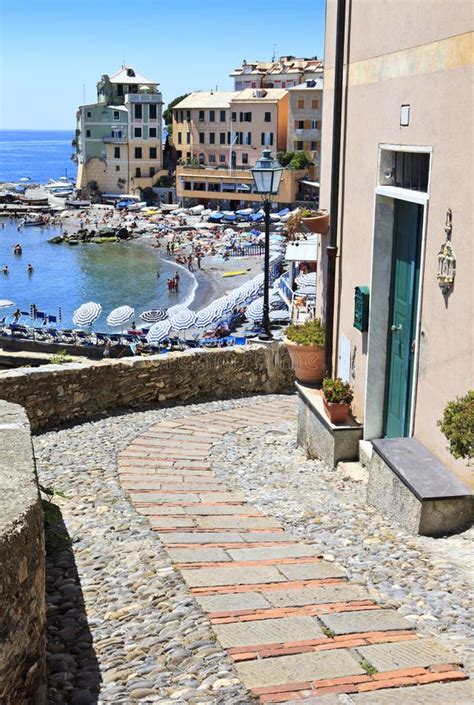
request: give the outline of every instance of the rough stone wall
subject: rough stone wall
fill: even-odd
[[[83,362],[29,369],[24,368],[3,373],[0,377],[0,398],[20,404],[25,408],[33,430],[48,428],[72,421],[86,419],[103,412],[109,412],[117,408],[141,408],[154,404],[173,401],[184,402],[190,399],[216,399],[255,393],[272,393],[289,389],[293,386],[294,376],[286,349],[281,343],[266,345],[171,353],[167,355]]]
[[[29,426],[25,412],[19,406],[0,401],[0,704],[5,705],[46,705],[45,640],[45,565],[43,515],[38,488]]]

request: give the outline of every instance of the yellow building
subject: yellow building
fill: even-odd
[[[315,166],[314,173],[316,178],[319,179],[321,140],[321,118],[322,110],[323,78],[310,80],[288,89],[289,99],[289,109],[287,143],[287,150],[293,152],[299,152],[303,151],[310,154]]]

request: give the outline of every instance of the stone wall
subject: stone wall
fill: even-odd
[[[0,401],[0,704],[8,705],[46,705],[45,644],[45,567],[43,515],[37,483],[29,425],[25,412],[19,406]]]
[[[294,378],[286,348],[280,342],[224,349],[178,352],[161,355],[113,360],[88,361],[30,369],[23,368],[2,373],[0,377],[0,398],[20,404],[25,408],[33,430],[49,428],[73,421],[80,421],[119,408],[142,408],[154,404],[226,398],[255,393],[272,393],[287,390],[293,386]]]

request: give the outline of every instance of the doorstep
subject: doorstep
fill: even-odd
[[[469,488],[451,473],[424,445],[414,438],[387,438],[372,440],[373,454],[368,464],[369,476],[367,501],[388,516],[396,520],[413,533],[434,537],[458,532],[469,528],[474,520],[474,496]]]
[[[363,426],[350,417],[345,424],[333,424],[328,418],[324,409],[322,393],[320,389],[308,386],[297,382],[296,386],[298,394],[298,444],[305,449],[311,457],[318,458],[331,467],[336,467],[340,461],[358,460],[359,442],[362,438],[363,432]]]

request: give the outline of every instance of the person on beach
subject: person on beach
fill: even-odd
[[[13,322],[16,324],[20,318],[21,316],[21,312],[19,308],[17,308],[17,309],[13,314]]]
[[[170,293],[173,291],[174,283],[174,279],[173,281],[170,277],[167,281],[167,286],[169,294]]]
[[[16,244],[13,250],[13,253],[16,255],[22,255],[22,248],[20,244]]]
[[[179,272],[176,272],[174,278],[174,289],[177,294],[179,291],[179,287],[180,277]]]
[[[197,261],[198,269],[201,269],[201,262],[202,256],[200,252],[197,255]]]
[[[32,265],[30,264],[28,264],[27,268],[27,272],[30,276],[34,271],[34,269]]]
[[[8,265],[4,265],[2,270],[4,275],[8,275],[9,274],[9,270]]]

